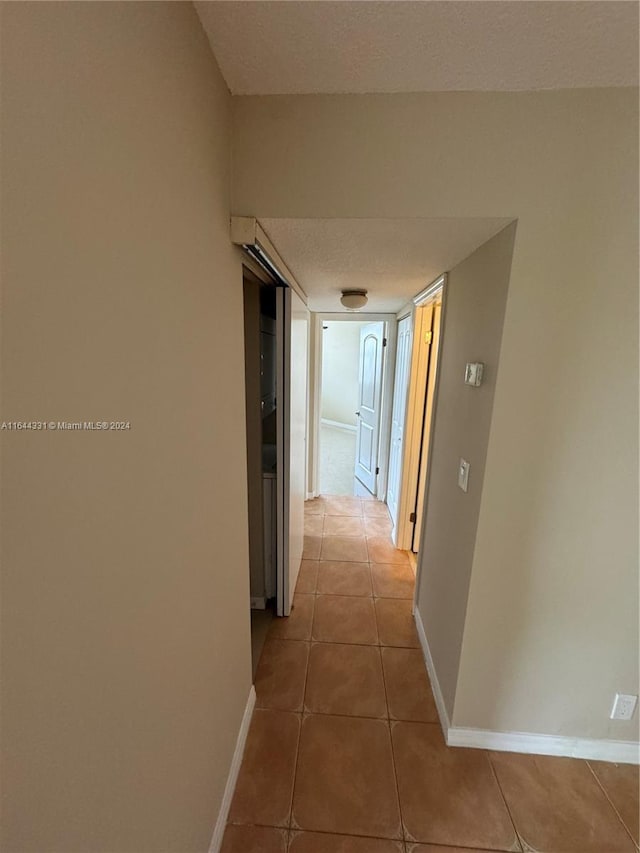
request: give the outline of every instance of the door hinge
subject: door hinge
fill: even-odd
[[[417,513],[414,512],[410,513],[409,520],[411,523],[415,523],[416,521],[416,514]]]
[[[376,467],[375,472],[376,475],[378,475],[380,471],[380,468],[378,467]]]
[[[425,344],[429,345],[432,341],[433,333],[430,329],[429,331],[425,332]]]
[[[386,347],[387,345],[387,337],[383,338],[383,342],[382,343],[383,347]]]

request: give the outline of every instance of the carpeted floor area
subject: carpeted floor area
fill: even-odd
[[[320,493],[330,495],[354,495],[354,474],[356,447],[356,433],[322,424],[320,430],[319,465],[319,477]]]

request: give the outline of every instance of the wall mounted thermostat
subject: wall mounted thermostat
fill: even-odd
[[[467,363],[465,369],[465,384],[476,387],[481,385],[484,368],[484,363]]]

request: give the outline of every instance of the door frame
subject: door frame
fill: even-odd
[[[400,313],[397,323],[397,333],[396,354],[394,374],[394,397],[392,404],[391,430],[389,448],[389,471],[387,493],[387,504],[393,525],[392,540],[397,540],[397,527],[400,516],[404,457],[404,451],[406,443],[406,430],[408,414],[408,404],[411,384],[412,359],[414,348],[414,340],[415,334],[413,312]],[[404,394],[404,404],[397,413],[397,421],[400,425],[402,435],[398,463],[398,479],[395,500],[395,519],[393,513],[392,506],[388,503],[394,440],[398,440],[394,430],[394,417],[396,413],[396,403],[400,404]],[[401,324],[408,322],[408,351],[407,358],[403,361],[404,377],[398,375],[401,367],[398,357],[400,352],[401,337]],[[399,382],[400,377],[403,381]]]
[[[394,545],[401,550],[411,550],[414,526],[414,522],[410,522],[410,514],[416,504],[417,489],[419,485],[419,472],[418,461],[413,458],[416,442],[422,438],[424,423],[420,413],[424,412],[427,389],[427,379],[431,356],[430,352],[425,367],[424,382],[417,382],[422,377],[415,374],[418,365],[414,363],[419,350],[413,349],[411,369],[411,382],[407,399],[405,419],[405,444],[403,453],[398,524],[393,533]],[[417,325],[421,319],[421,308],[440,298],[442,304],[440,316],[439,341],[439,355],[442,349],[446,304],[447,286],[447,274],[444,273],[412,299],[411,315],[413,319],[413,340],[415,345],[418,341],[420,332]],[[427,470],[424,481],[423,522],[426,509],[430,474],[433,433],[438,397],[439,378],[441,371],[437,368],[436,373],[433,401],[428,432]],[[420,543],[417,560],[419,566],[422,543]]]
[[[306,313],[307,367],[310,361],[309,338],[310,322],[307,296],[255,217],[232,217],[230,222],[231,242],[240,249],[242,263],[262,281],[275,285],[280,292],[277,299],[278,315],[276,329],[277,392],[278,396],[276,440],[277,455],[276,512],[277,541],[276,546],[276,610],[278,615],[287,616],[290,611],[293,585],[290,574],[290,495],[287,480],[290,461],[290,355],[292,310],[291,305],[292,293],[300,300]],[[305,442],[309,440],[309,390],[307,369],[307,381],[305,405]],[[305,450],[305,466],[308,466],[308,454]],[[303,539],[302,519],[299,532]],[[305,485],[309,473],[305,470]]]
[[[378,466],[380,470],[377,483],[377,496],[379,500],[386,500],[394,372],[395,374],[395,353],[397,329],[397,318],[395,314],[385,313],[346,313],[314,312],[312,325],[313,333],[313,345],[311,349],[310,368],[310,406],[312,410],[311,427],[311,447],[309,455],[309,472],[307,498],[319,497],[319,448],[321,420],[320,416],[322,385],[322,363],[323,345],[322,326],[324,322],[383,322],[387,344],[384,348],[382,368],[382,390],[380,428],[380,436],[378,446]]]

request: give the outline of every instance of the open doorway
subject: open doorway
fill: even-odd
[[[275,612],[277,543],[276,520],[276,482],[277,474],[276,399],[277,366],[276,351],[276,288],[271,282],[261,279],[245,266],[243,272],[247,462],[248,505],[250,564],[250,597],[253,665],[255,670],[270,622]]]
[[[322,321],[322,329],[318,483],[320,494],[331,495],[374,497],[378,495],[379,459],[383,398],[384,349],[386,344],[384,321]]]
[[[395,546],[417,554],[420,547],[428,474],[432,424],[437,385],[442,319],[442,306],[445,277],[443,276],[415,298],[412,312],[399,320],[394,385],[394,401],[391,429],[388,504],[393,525],[393,540]]]
[[[319,458],[319,489],[321,494],[342,495],[353,495],[355,488],[354,476],[356,459],[358,405],[359,399],[360,330],[366,324],[359,322],[326,321],[322,325],[322,384],[320,405]]]
[[[277,282],[254,266],[243,266],[243,275],[247,468],[249,539],[250,598],[253,666],[255,670],[273,616],[287,616],[290,611],[303,551],[306,471],[308,320],[308,311],[297,295],[282,280]]]

